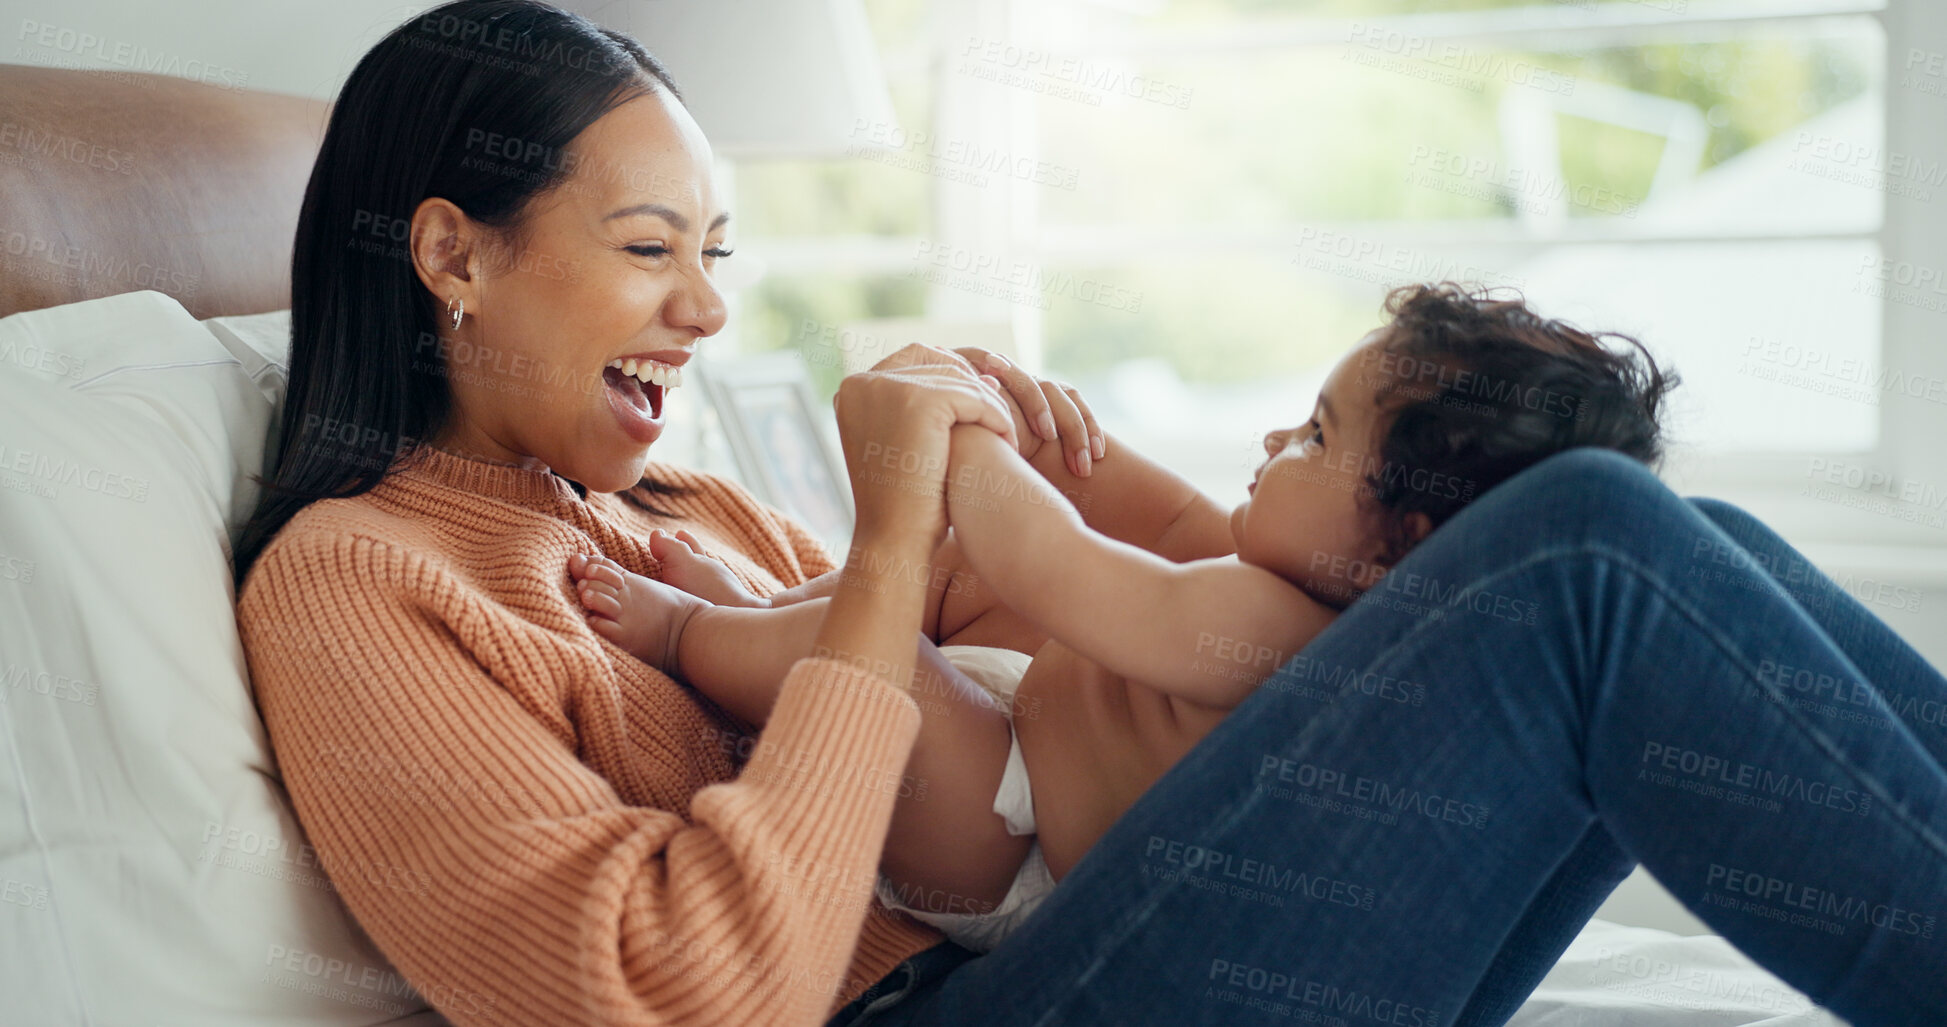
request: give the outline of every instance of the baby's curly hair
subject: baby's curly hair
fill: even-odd
[[[1381,379],[1376,390],[1382,413],[1378,467],[1435,470],[1468,484],[1465,489],[1415,489],[1412,475],[1369,473],[1363,498],[1378,521],[1385,565],[1396,563],[1416,541],[1405,520],[1413,513],[1424,514],[1434,529],[1490,489],[1556,452],[1589,446],[1612,449],[1654,467],[1663,456],[1664,432],[1659,420],[1668,392],[1680,383],[1675,373],[1659,367],[1642,343],[1630,336],[1608,332],[1591,333],[1534,313],[1520,295],[1445,282],[1396,288],[1384,302],[1390,320],[1361,368]]]

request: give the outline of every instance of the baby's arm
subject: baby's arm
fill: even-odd
[[[1005,603],[1075,651],[1112,671],[1187,699],[1215,706],[1232,706],[1329,623],[1334,613],[1271,572],[1226,558],[1178,564],[1090,529],[1073,507],[994,433],[955,428],[946,482],[950,521],[969,562]],[[1237,652],[1255,654],[1242,664],[1234,660]]]
[[[1194,487],[1188,480],[1121,441],[1112,439],[1112,455],[1094,464],[1089,478],[1076,477],[1067,467],[1059,446],[1043,444],[1026,462],[1069,499],[1090,529],[1176,562],[1234,554],[1235,546],[1230,534],[1229,511]]]

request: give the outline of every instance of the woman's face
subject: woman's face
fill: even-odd
[[[442,315],[440,353],[454,398],[454,414],[435,444],[459,454],[550,469],[597,492],[617,492],[635,485],[664,422],[666,389],[676,384],[699,341],[724,327],[726,304],[711,278],[718,258],[727,255],[727,213],[718,205],[709,146],[689,113],[662,88],[620,105],[585,129],[567,149],[571,169],[562,183],[528,203],[513,252],[444,201],[428,199],[415,217],[414,239],[421,239],[421,218],[436,241],[420,263],[440,267],[440,226],[472,248],[465,275],[420,273],[443,307],[456,295],[466,304],[460,329]]]

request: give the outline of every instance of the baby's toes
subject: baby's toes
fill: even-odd
[[[617,621],[601,616],[591,616],[588,620],[589,627],[599,635],[619,645],[622,644],[622,629]]]
[[[605,557],[590,558],[584,579],[619,590],[625,587],[627,571],[619,564]]]
[[[579,598],[585,609],[612,618],[618,616],[621,610],[621,605],[615,591],[610,587],[597,581],[584,581],[578,591]]]

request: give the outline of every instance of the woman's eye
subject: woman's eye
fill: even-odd
[[[626,250],[639,256],[650,257],[659,257],[668,255],[669,251],[667,247],[660,244],[644,244],[625,247]]]
[[[1307,426],[1308,430],[1303,439],[1305,444],[1313,446],[1322,447],[1324,443],[1322,428],[1314,423]]]
[[[715,247],[704,251],[704,256],[715,259],[722,259],[727,258],[733,255],[734,251],[720,247]]]

